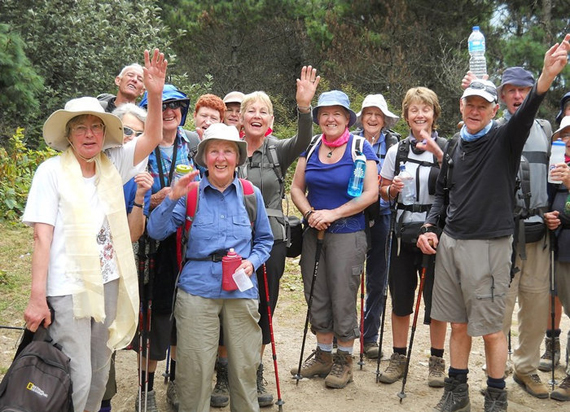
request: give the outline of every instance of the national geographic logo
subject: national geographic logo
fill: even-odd
[[[49,396],[44,391],[33,383],[32,382],[28,382],[26,389],[31,391],[43,397],[47,398]]]

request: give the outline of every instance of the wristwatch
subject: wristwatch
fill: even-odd
[[[431,225],[424,225],[420,227],[419,234],[422,235],[428,233],[435,233],[436,231],[436,227]]]

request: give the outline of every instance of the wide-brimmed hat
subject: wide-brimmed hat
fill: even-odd
[[[209,126],[204,132],[203,139],[198,145],[197,153],[194,159],[198,166],[207,167],[204,161],[204,153],[209,141],[218,140],[226,141],[236,143],[239,151],[239,161],[237,166],[240,166],[244,164],[247,158],[247,142],[240,139],[238,129],[234,126],[229,126],[223,123],[217,123]]]
[[[553,141],[559,138],[559,134],[565,129],[569,127],[570,127],[570,116],[566,116],[562,118],[560,125],[560,127],[553,133],[552,138]]]
[[[478,96],[483,98],[489,102],[493,103],[498,103],[498,96],[496,87],[491,81],[487,80],[475,79],[477,80],[472,81],[470,85],[466,88],[461,98],[465,98],[473,96]]]
[[[497,92],[500,97],[503,86],[509,84],[513,86],[520,87],[531,87],[535,84],[535,80],[531,72],[526,70],[521,67],[509,67],[503,72],[501,83],[497,89]]]
[[[223,99],[224,104],[236,103],[241,104],[244,98],[244,93],[237,91],[233,91],[225,95]]]
[[[318,109],[322,107],[335,106],[340,106],[346,109],[350,114],[350,118],[349,122],[348,127],[352,126],[356,121],[357,116],[355,112],[350,109],[350,102],[348,96],[344,92],[337,90],[333,90],[331,91],[325,92],[320,95],[318,100],[318,104],[313,110],[313,119],[314,123],[318,124]]]
[[[66,127],[68,122],[73,118],[80,115],[91,115],[99,117],[105,125],[105,137],[103,145],[103,150],[113,147],[117,147],[123,145],[123,133],[121,120],[116,116],[110,113],[105,112],[98,100],[93,97],[82,97],[68,101],[63,109],[58,110],[51,114],[44,124],[43,129],[43,137],[48,146],[56,150],[63,151],[67,149],[70,144],[66,135]]]
[[[570,99],[570,92],[567,92],[563,97],[560,102],[560,110],[558,114],[557,113],[556,121],[559,125],[560,124],[564,116],[564,107],[567,101],[568,102]]]
[[[399,119],[399,116],[396,115],[389,111],[386,101],[382,94],[376,94],[372,95],[367,95],[363,101],[361,109],[357,114],[358,119],[360,120],[362,113],[365,108],[372,107],[376,107],[384,114],[384,118],[385,128],[389,129],[395,125]]]
[[[185,103],[183,107],[181,107],[181,121],[179,126],[183,126],[185,123],[190,104],[190,100],[187,95],[171,84],[165,84],[163,89],[162,98],[162,103],[173,101],[180,101]],[[147,93],[146,91],[138,105],[146,109],[147,109],[148,103]]]

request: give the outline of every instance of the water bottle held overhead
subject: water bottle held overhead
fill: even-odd
[[[352,197],[357,197],[361,195],[363,190],[364,180],[366,168],[366,159],[364,155],[359,151],[354,162],[353,170],[350,178],[347,190],[347,194]]]
[[[468,48],[470,56],[469,65],[469,70],[475,75],[480,78],[487,73],[486,61],[485,54],[486,48],[484,35],[480,32],[479,26],[474,26],[471,34],[468,39]]]
[[[564,163],[565,157],[566,145],[562,140],[558,139],[552,143],[551,153],[549,163],[549,169],[548,182],[556,184],[562,182],[559,180],[553,180],[550,175],[550,172],[554,169],[556,164],[560,163]]]
[[[403,181],[404,185],[400,195],[401,196],[401,200],[404,205],[410,205],[414,204],[415,200],[415,185],[413,176],[406,170],[404,162],[400,162],[400,169],[399,178]]]

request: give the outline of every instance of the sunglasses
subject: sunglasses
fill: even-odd
[[[477,81],[473,81],[468,87],[473,89],[480,90],[484,90],[490,94],[497,100],[497,92],[496,88]]]
[[[123,133],[125,136],[129,136],[129,137],[133,135],[136,137],[137,137],[143,134],[145,132],[141,131],[137,131],[127,126],[123,126]]]
[[[164,111],[168,108],[169,108],[173,110],[180,108],[186,108],[187,106],[187,104],[185,102],[181,101],[169,101],[171,102],[166,102],[162,103],[162,111]]]

